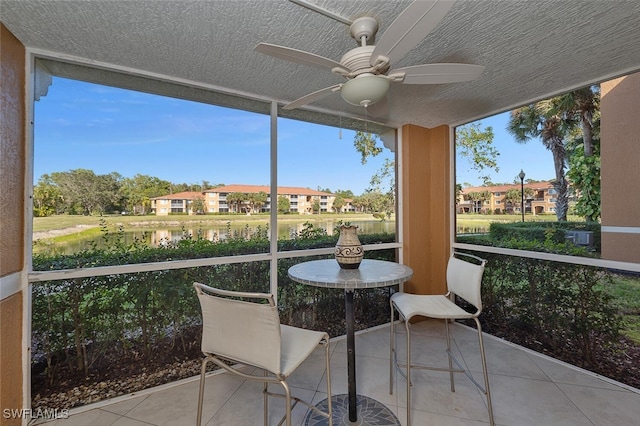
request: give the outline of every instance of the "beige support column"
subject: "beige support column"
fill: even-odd
[[[640,109],[640,73],[630,75],[601,84],[601,145],[602,259],[640,263],[640,121],[637,116]]]
[[[433,294],[446,292],[445,276],[447,263],[450,252],[450,197],[451,191],[450,170],[451,169],[449,127],[445,126],[429,129],[413,125],[404,125],[402,129],[402,161],[403,237],[403,261],[414,270],[414,277],[403,287],[407,292],[421,294]]]
[[[23,380],[22,357],[28,356],[22,345],[23,315],[23,295],[20,279],[23,267],[23,237],[25,230],[24,218],[25,130],[25,48],[0,22],[0,123],[0,204],[2,208],[0,212],[0,425],[20,425],[22,420],[19,416],[7,415],[5,410],[19,410],[23,408]]]

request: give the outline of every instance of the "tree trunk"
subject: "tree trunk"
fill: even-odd
[[[569,198],[567,182],[565,176],[565,164],[566,154],[564,145],[561,138],[554,138],[550,143],[549,147],[553,155],[556,178],[553,185],[557,192],[556,210],[556,214],[558,221],[567,221],[568,203],[568,198]]]
[[[593,154],[592,127],[591,123],[588,118],[583,116],[581,119],[583,137],[584,155],[585,157],[589,157]]]

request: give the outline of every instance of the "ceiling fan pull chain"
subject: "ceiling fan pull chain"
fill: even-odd
[[[365,134],[369,135],[368,128],[368,110],[367,106],[364,106],[365,112]]]

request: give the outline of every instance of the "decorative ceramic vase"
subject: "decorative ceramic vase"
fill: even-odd
[[[361,243],[357,235],[357,226],[348,226],[342,225],[340,228],[340,233],[335,250],[335,257],[340,267],[344,269],[357,269],[362,261],[364,251]]]

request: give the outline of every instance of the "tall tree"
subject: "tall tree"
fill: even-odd
[[[579,123],[582,135],[583,143],[584,157],[590,157],[593,153],[594,147],[593,136],[594,116],[599,112],[600,91],[598,86],[589,86],[561,95],[556,98],[556,107],[561,113],[565,114],[565,119],[570,121]]]
[[[288,197],[283,195],[279,195],[277,201],[277,205],[278,213],[282,214],[289,213],[290,211],[290,201]]]
[[[33,196],[33,203],[34,215],[40,217],[48,216],[61,213],[64,208],[62,204],[63,197],[59,187],[54,183],[48,174],[43,174],[34,187]]]
[[[195,196],[195,197],[191,199],[188,203],[188,208],[192,214],[205,214],[205,206],[204,197],[202,196]]]
[[[494,134],[491,126],[486,127],[484,130],[479,129],[482,123],[472,123],[457,127],[455,136],[456,152],[462,157],[467,159],[472,169],[477,171],[479,174],[488,169],[492,169],[496,172],[498,172],[497,158],[500,154],[493,145]],[[478,175],[486,186],[490,181],[490,175]]]
[[[169,181],[162,180],[156,177],[141,174],[137,174],[132,178],[123,178],[121,185],[120,190],[124,200],[124,208],[128,211],[137,214],[146,214],[150,211],[151,205],[151,199],[157,197],[170,193],[172,185]]]
[[[345,204],[345,200],[344,199],[341,195],[337,195],[334,199],[332,207],[336,213],[340,213],[342,209],[342,208]]]
[[[377,135],[372,134],[359,131],[357,131],[354,137],[354,146],[361,155],[361,162],[363,165],[366,164],[368,157],[374,157],[382,153],[383,149],[377,145],[378,139]]]
[[[600,158],[600,116],[599,111],[596,111],[593,120],[592,155],[587,156],[584,147],[584,136],[579,132],[573,132],[570,136],[567,143],[568,161],[569,167],[567,172],[567,176],[570,181],[575,193],[577,200],[575,206],[575,213],[585,218],[585,220],[592,222],[597,222],[601,216],[601,189]]]
[[[235,205],[236,207],[235,212],[240,213],[245,203],[248,202],[248,194],[239,192],[235,192],[227,194],[226,199],[227,203],[231,206]]]
[[[543,145],[552,153],[555,172],[554,188],[557,192],[556,213],[558,221],[566,221],[569,201],[568,185],[565,174],[566,164],[566,153],[564,141],[572,124],[563,116],[558,107],[556,99],[543,101],[513,110],[506,128],[514,137],[517,143],[526,143],[534,138],[540,139]]]
[[[96,175],[92,170],[84,169],[77,169],[66,172],[55,172],[51,174],[51,179],[60,189],[65,204],[69,213],[79,212],[86,215],[97,213],[101,214],[115,207],[120,198],[119,191],[120,182],[122,178],[118,173],[114,172],[107,175]]]
[[[491,193],[487,190],[476,192],[470,192],[466,195],[469,200],[473,201],[474,213],[481,213],[483,209],[483,206],[485,202],[491,199]]]
[[[259,191],[261,192],[249,194],[249,199],[248,199],[250,207],[252,212],[259,212],[262,207],[267,203],[268,198],[268,194],[263,191]]]

